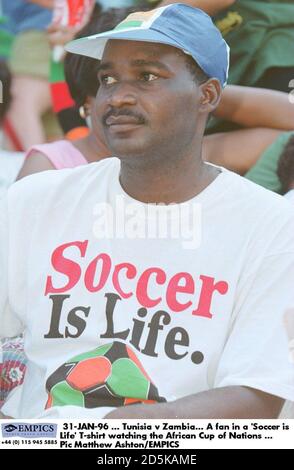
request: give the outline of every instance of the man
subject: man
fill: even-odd
[[[201,143],[207,118],[217,105],[227,77],[228,53],[226,44],[208,16],[199,10],[178,3],[147,13],[131,15],[113,31],[74,42],[67,49],[101,59],[96,114],[106,141],[116,158],[72,170],[45,173],[24,179],[13,187],[1,212],[1,253],[3,276],[0,299],[1,334],[12,335],[26,329],[25,347],[28,355],[28,370],[19,400],[9,402],[3,412],[18,417],[47,416],[133,418],[269,418],[277,416],[284,400],[294,396],[292,365],[288,362],[287,340],[282,321],[284,311],[293,305],[294,249],[292,213],[286,201],[226,170],[203,163],[201,157]]]

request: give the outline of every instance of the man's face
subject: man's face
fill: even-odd
[[[96,116],[104,134],[106,142],[113,154],[125,158],[156,153],[161,153],[161,149],[165,149],[165,153],[169,151],[173,154],[191,143],[195,136],[198,115],[199,89],[185,63],[185,55],[177,49],[167,45],[128,41],[112,40],[107,43],[98,74],[100,85],[96,99]]]

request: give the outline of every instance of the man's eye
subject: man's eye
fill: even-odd
[[[147,82],[153,81],[157,79],[158,77],[158,76],[152,73],[146,72],[145,73],[141,73],[143,74],[141,75],[143,80]]]
[[[107,85],[111,85],[115,83],[116,83],[117,80],[113,77],[108,75],[104,76],[102,76],[100,80],[101,80],[101,83]]]

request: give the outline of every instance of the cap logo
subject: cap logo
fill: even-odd
[[[128,29],[133,28],[141,28],[145,29],[149,28],[152,24],[162,13],[168,6],[167,7],[157,8],[159,9],[143,12],[136,12],[129,15],[120,23],[114,28],[115,31]]]

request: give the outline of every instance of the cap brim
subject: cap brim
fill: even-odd
[[[108,40],[115,40],[138,41],[165,44],[175,47],[181,50],[183,50],[180,44],[177,44],[174,40],[163,34],[154,30],[146,29],[133,28],[122,31],[111,31],[75,40],[68,43],[65,48],[68,52],[85,56],[101,60],[102,58],[105,47]]]

